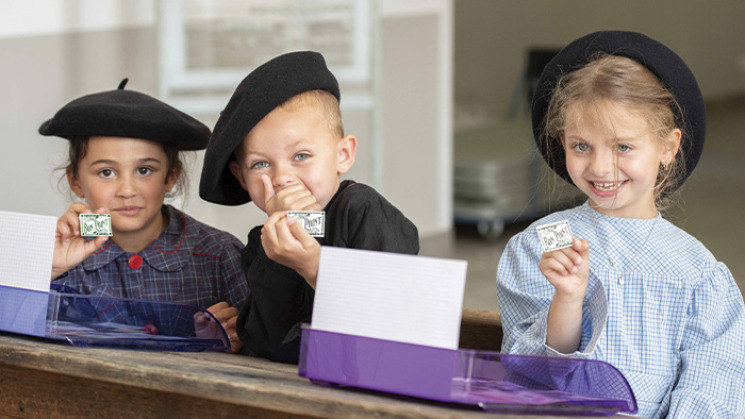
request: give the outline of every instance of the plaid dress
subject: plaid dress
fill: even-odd
[[[137,253],[126,252],[111,240],[107,241],[101,249],[59,278],[54,282],[74,288],[82,293],[99,296],[159,301],[183,302],[206,308],[223,300],[240,309],[250,292],[241,267],[240,251],[243,246],[239,239],[230,234],[211,227],[196,220],[167,204],[164,209],[169,214],[169,223],[165,231],[149,246]]]
[[[500,260],[497,275],[497,289],[504,330],[502,352],[550,356],[581,357],[606,361],[618,368],[629,381],[639,404],[639,415],[647,417],[714,418],[745,417],[745,307],[742,296],[727,267],[719,261],[697,240],[661,217],[648,220],[619,218],[605,216],[585,205],[552,214],[540,220],[510,240]],[[567,219],[575,237],[587,239],[590,244],[590,277],[584,301],[580,349],[571,355],[560,354],[545,344],[548,311],[555,290],[537,267],[543,252],[535,226]]]

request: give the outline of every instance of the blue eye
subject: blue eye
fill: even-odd
[[[625,153],[630,151],[631,150],[631,146],[619,144],[618,147],[618,151],[622,153]]]
[[[575,147],[578,151],[583,152],[589,150],[589,146],[587,144],[583,143],[578,143]]]
[[[303,152],[296,154],[294,158],[297,161],[306,159],[310,157],[311,157],[310,154]]]
[[[265,168],[269,166],[268,162],[264,161],[260,161],[255,163],[250,166],[251,169],[260,169]]]

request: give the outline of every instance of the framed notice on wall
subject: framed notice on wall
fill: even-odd
[[[371,24],[372,2],[368,0],[321,0],[313,2],[298,0],[160,0],[158,17],[159,39],[160,96],[186,112],[211,114],[221,109],[238,83],[255,67],[282,53],[299,50],[314,50],[323,53],[330,68],[341,84],[367,86],[371,79]]]

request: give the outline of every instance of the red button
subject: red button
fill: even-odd
[[[135,270],[139,269],[142,265],[143,260],[141,256],[137,254],[133,254],[129,259],[128,263],[130,268],[134,270]]]

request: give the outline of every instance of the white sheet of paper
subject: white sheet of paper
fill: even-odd
[[[43,336],[44,334],[53,255],[57,221],[55,217],[0,211],[0,329],[15,332]]]
[[[459,337],[467,265],[465,261],[333,247],[322,247],[313,311],[312,328],[327,331],[457,350]]]
[[[49,292],[57,217],[46,216],[0,211],[0,285],[43,291]]]

